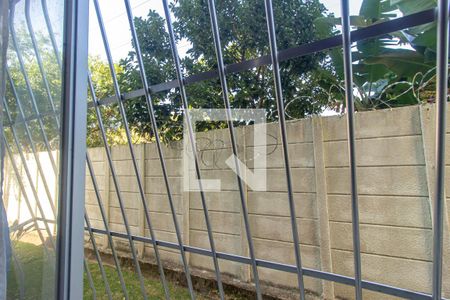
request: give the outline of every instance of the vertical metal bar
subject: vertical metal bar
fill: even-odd
[[[45,181],[46,175],[43,169],[31,132],[23,110],[22,102],[18,94],[11,76],[9,72],[8,68],[6,68],[7,77],[8,77],[11,88],[12,93],[16,101],[17,107],[19,110],[19,115],[23,122],[25,133],[37,165],[38,171],[41,177],[44,187],[47,196],[51,207],[56,219],[56,209],[53,197],[51,195],[50,189],[46,180]],[[13,129],[14,125],[10,114],[8,105],[6,99],[3,101],[8,120],[12,129]],[[56,167],[54,165],[53,171]],[[47,151],[51,151],[49,148]],[[52,155],[49,152],[48,155]],[[56,172],[54,176],[57,176]]]
[[[42,136],[44,143],[46,147],[49,152],[49,157],[56,175],[57,171],[55,160],[51,152],[51,147],[45,132],[45,127],[41,118],[39,117],[40,115],[33,89],[29,80],[28,74],[25,68],[25,65],[17,39],[14,24],[14,8],[12,8],[10,15],[10,29],[12,44],[16,53],[19,62],[19,66],[23,76],[28,93],[30,97],[31,103],[35,113],[37,115],[37,119]]]
[[[305,300],[305,292],[302,266],[297,223],[296,218],[295,200],[293,196],[292,177],[290,167],[287,135],[284,103],[279,65],[277,45],[276,39],[275,24],[273,12],[272,1],[270,0],[265,0],[265,7],[269,39],[275,89],[275,95],[277,103],[278,117],[282,142],[282,148],[286,175],[288,199],[289,203],[291,224],[293,237],[297,271],[297,277],[300,294],[300,299]]]
[[[48,13],[47,0],[41,0],[42,10],[43,8],[43,13],[45,21],[49,34],[49,35],[53,49],[55,53],[55,55],[57,62],[60,67],[62,66],[61,58],[57,43],[55,37],[50,18]]]
[[[432,277],[433,299],[440,300],[442,296],[442,268],[443,254],[444,214],[445,189],[445,152],[446,130],[448,91],[448,69],[449,25],[449,0],[440,0],[438,8],[437,51],[437,80],[436,93],[437,97],[436,102],[436,163],[435,196],[433,218],[433,273]]]
[[[131,32],[140,72],[141,80],[143,85],[148,112],[151,122],[155,137],[155,140],[159,157],[168,198],[178,243],[180,246],[180,253],[191,299],[195,299],[195,295],[189,268],[184,249],[181,233],[176,215],[176,213],[169,181],[169,178],[160,139],[159,132],[152,100],[149,90],[149,86],[139,42],[134,23],[132,10],[130,5],[129,0],[124,0]],[[155,236],[152,228],[150,224],[150,218],[148,212],[148,208],[144,200],[144,208],[146,217],[152,240],[153,246],[156,250],[157,246]]]
[[[86,225],[89,235],[93,248],[94,252],[100,271],[105,287],[108,297],[108,299],[112,300],[112,296],[110,286],[107,278],[106,275],[102,261],[100,253],[99,253],[95,237],[92,231],[92,228],[89,217],[85,208],[85,213],[84,217],[85,219]]]
[[[126,214],[125,207],[123,202],[122,195],[115,168],[114,164],[113,164],[111,152],[106,135],[102,118],[98,105],[98,101],[96,97],[94,87],[90,75],[88,77],[89,89],[93,98],[94,108],[101,133],[101,136],[103,141],[106,154],[116,192],[124,224],[125,229],[128,239],[133,260],[138,278],[140,282],[141,290],[144,298],[146,298],[146,293],[143,280],[142,274],[137,256],[135,247],[134,242],[131,235],[131,232]]]
[[[83,294],[83,271],[82,264],[84,251],[84,226],[85,166],[84,161],[86,152],[87,86],[86,80],[88,53],[88,31],[89,5],[88,1],[69,0],[64,2],[65,7],[64,26],[64,50],[62,78],[63,83],[61,112],[62,124],[61,132],[60,173],[58,225],[57,266],[57,276],[55,297],[62,300],[81,299]]]
[[[28,30],[31,40],[33,49],[35,53],[36,58],[39,70],[41,74],[43,82],[49,103],[56,120],[57,125],[59,128],[59,117],[56,113],[55,105],[53,99],[53,97],[51,93],[50,86],[48,81],[46,72],[44,68],[42,60],[38,47],[37,42],[32,23],[31,19],[30,10],[30,0],[25,0],[25,12],[26,22]]]
[[[112,237],[110,233],[109,226],[105,211],[99,190],[91,160],[88,152],[86,152],[86,161],[93,185],[102,218],[103,223],[108,236],[108,241],[111,248],[112,254],[122,291],[126,300],[130,299],[129,298],[119,261]],[[61,60],[60,55],[56,41],[48,12],[47,4],[46,0],[41,1],[44,16],[47,28],[58,65],[61,66]],[[108,282],[106,276],[99,252],[94,238],[87,213],[85,211],[85,218],[96,256],[102,276],[109,299],[112,298],[111,290]],[[59,125],[59,120],[54,108],[54,105],[52,105],[53,112],[55,116],[56,121]]]
[[[37,187],[37,179],[35,185],[33,182],[33,177],[30,172],[28,168],[28,164],[26,159],[23,153],[24,153],[23,149],[21,145],[15,128],[12,124],[12,120],[8,105],[6,100],[4,99],[3,104],[4,102],[4,110],[6,114],[9,123],[11,123],[11,127],[10,127],[16,147],[18,151],[24,168],[28,179],[34,190],[34,187]],[[46,188],[47,195],[46,195],[53,210],[52,210],[55,221],[57,216],[56,214],[56,210],[52,204],[52,198],[50,192]],[[46,178],[42,176],[42,181],[46,183]],[[36,202],[40,204],[39,198],[36,198]],[[33,151],[33,153],[37,158],[38,154]],[[47,219],[45,215],[41,215],[45,219]],[[34,145],[31,145],[33,149],[35,149]],[[40,167],[38,165],[38,170]],[[42,211],[43,214],[43,209]]]
[[[25,277],[21,263],[15,253],[15,249],[11,249],[11,252],[12,258],[14,262],[16,276],[16,280],[19,287],[19,299],[22,300],[25,298],[25,291],[24,287],[26,280],[25,282]]]
[[[43,81],[47,95],[58,130],[59,128],[59,117],[56,113],[56,111],[48,80],[46,74],[38,48],[36,39],[30,16],[30,0],[26,0],[25,5],[25,11],[26,21],[33,48],[36,56],[37,62]],[[29,140],[32,151],[36,161],[39,173],[42,179],[47,196],[56,220],[56,209],[47,182],[37,151],[28,128],[28,125],[25,119],[22,107],[12,80],[10,76],[10,81],[14,95],[18,104],[23,121],[26,128],[26,134]],[[109,297],[111,300],[111,292],[104,271],[95,242],[95,239],[92,239],[93,245],[105,285]],[[16,144],[20,152],[22,152],[17,138],[8,107],[5,101],[5,108],[13,133]],[[95,298],[95,288],[92,281],[92,277],[89,270],[87,262],[84,259],[84,264],[88,279]],[[91,229],[88,221],[88,229]],[[26,165],[26,160],[22,162]],[[56,177],[59,174],[55,174]]]
[[[258,271],[255,258],[254,247],[249,223],[247,206],[246,201],[243,182],[241,176],[240,166],[238,160],[238,151],[234,128],[230,102],[229,98],[227,80],[225,72],[225,67],[223,59],[222,48],[220,38],[219,28],[216,11],[215,2],[214,0],[208,0],[208,6],[210,15],[211,25],[218,66],[219,75],[226,114],[227,121],[234,159],[236,173],[240,197],[243,216],[246,232],[246,236],[248,244],[252,268],[255,284],[257,299],[262,299],[261,289],[259,279]]]
[[[35,196],[36,205],[43,219],[47,219],[44,211],[39,200],[40,199],[38,193],[37,195],[37,190],[32,178],[31,174],[28,168],[27,163],[22,150],[19,143],[18,144],[18,139],[14,128],[11,129],[14,140],[18,149],[19,154],[22,161],[25,172],[31,188],[34,198]],[[55,246],[53,239],[52,233],[49,227],[47,222],[44,222],[47,233],[53,249]],[[3,136],[4,138],[5,146],[6,144],[8,150],[12,152],[9,147],[9,143],[7,141],[5,136]],[[13,159],[13,156],[11,156],[11,159]]]
[[[147,202],[139,170],[136,159],[130,131],[125,110],[121,98],[120,89],[117,78],[108,39],[103,21],[101,10],[97,0],[93,0],[99,26],[111,74],[113,82],[116,99],[118,103],[118,107],[123,121],[127,140],[130,153],[141,200],[144,208],[147,208]],[[153,245],[155,256],[159,271],[161,281],[165,294],[166,299],[170,298],[169,290],[167,284],[165,277],[164,270],[161,260],[160,261],[159,249],[155,241]],[[155,240],[154,235],[153,228],[150,217],[146,209],[145,215],[152,239]],[[141,280],[142,285],[141,286],[144,298],[146,298],[145,288],[143,284],[143,280]]]
[[[97,299],[95,286],[94,285],[92,276],[88,265],[85,259],[83,262],[83,263],[85,271],[87,276],[88,282],[93,294],[93,298],[94,300]]]
[[[224,300],[224,294],[222,281],[213,234],[212,231],[206,199],[201,178],[201,173],[198,159],[198,155],[194,133],[194,132],[191,120],[185,87],[183,74],[182,74],[180,62],[174,34],[173,27],[167,1],[163,0],[163,4],[165,12],[165,15],[169,33],[172,53],[175,64],[182,102],[188,130],[189,138],[191,142],[191,150],[193,155],[195,170],[198,181],[200,196],[202,204],[205,220],[212,256],[216,278],[220,297]]]
[[[3,141],[5,146],[6,152],[7,153],[9,157],[18,183],[28,209],[32,219],[35,227],[38,233],[40,239],[42,243],[44,251],[49,258],[51,257],[50,253],[48,251],[44,236],[43,235],[40,229],[38,222],[27,193],[23,182],[22,181],[22,177],[18,168],[14,160],[14,157],[10,148],[10,146],[5,136],[3,134]]]
[[[102,218],[102,219],[108,238],[109,245],[111,249],[112,254],[118,275],[124,297],[127,300],[129,299],[128,293],[120,266],[120,262],[118,258],[112,237],[109,226],[102,200],[97,181],[95,175],[93,165],[87,152],[86,154],[86,160],[92,182],[93,184],[94,190]]]
[[[343,50],[345,85],[345,93],[346,97],[348,145],[350,172],[350,182],[352,209],[352,220],[353,242],[355,281],[355,296],[357,300],[362,299],[362,288],[360,239],[358,198],[357,183],[356,161],[354,111],[352,67],[351,46],[351,41],[349,9],[349,0],[341,0],[342,26]]]

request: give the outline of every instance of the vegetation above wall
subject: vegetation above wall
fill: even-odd
[[[352,54],[356,110],[369,110],[416,104],[434,101],[436,42],[436,23],[431,23],[354,43]],[[341,113],[345,109],[342,51],[338,47],[326,51],[282,62],[280,67],[287,118],[296,119],[321,113],[325,110]],[[225,64],[240,63],[269,53],[263,0],[216,0]],[[204,0],[176,0],[171,4],[177,41],[189,50],[181,48],[183,71],[186,76],[217,69],[216,57],[212,41],[208,8]],[[320,0],[302,1],[283,0],[273,2],[279,49],[286,49],[339,34],[341,20],[329,12]],[[165,27],[165,19],[152,9],[145,17],[134,18],[149,83],[154,84],[166,82],[176,78],[168,34]],[[262,66],[257,68],[227,76],[231,103],[233,108],[261,108],[266,110],[268,122],[276,121],[278,117],[275,101],[271,66]],[[355,30],[437,6],[435,0],[363,0],[358,15],[351,16],[351,24]],[[179,91],[174,89],[152,95],[161,136],[166,141],[181,139],[182,134],[183,116]],[[40,112],[50,111],[47,92],[34,57],[32,46],[26,31],[21,31],[19,26],[17,35]],[[220,83],[218,78],[187,85],[188,100],[191,108],[223,108]],[[134,143],[151,141],[153,137],[145,100],[141,97],[124,102]],[[131,52],[115,64],[122,93],[142,88],[135,52]],[[97,98],[101,99],[115,94],[109,68],[106,62],[97,57],[90,57],[90,65]],[[122,120],[115,105],[100,107],[110,144],[121,144],[126,142]],[[52,49],[43,47],[40,51],[49,82],[52,97],[57,100],[60,95],[60,76]],[[9,53],[10,69],[19,98],[26,99],[29,95],[13,49]],[[102,144],[95,112],[91,109],[88,115],[88,146],[97,146]],[[13,97],[12,90],[8,87],[8,101],[14,119],[21,117]],[[224,122],[206,122],[198,125],[197,129],[201,131],[224,127]],[[44,123],[49,132],[57,132],[56,124],[50,121]],[[27,101],[23,101],[26,116],[35,114]],[[49,41],[42,35],[38,35],[38,45],[49,45]],[[39,135],[37,124],[30,124],[31,131]]]

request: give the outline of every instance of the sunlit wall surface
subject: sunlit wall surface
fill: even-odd
[[[9,226],[9,237],[5,234],[0,246],[5,259],[5,268],[1,269],[0,278],[7,278],[7,299],[54,299],[56,256],[56,225],[58,206],[58,183],[60,138],[61,70],[64,10],[64,0],[16,0],[11,3],[7,14],[3,8],[2,13],[8,17],[8,40],[6,61],[2,66],[4,73],[5,92],[2,96],[3,111],[2,118],[4,129],[2,139],[5,144],[4,157],[3,203],[7,218],[2,218],[2,234]]]

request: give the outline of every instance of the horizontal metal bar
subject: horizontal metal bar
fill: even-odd
[[[422,300],[433,299],[430,294],[423,293],[374,282],[362,280],[362,288],[373,291],[407,299]],[[332,281],[334,282],[351,286],[355,286],[355,278],[333,273],[302,267],[303,273],[306,276],[318,279]],[[257,266],[289,273],[297,274],[297,270],[296,266],[266,260],[256,259]],[[251,258],[222,252],[216,252],[219,259],[251,265],[252,261]],[[209,257],[213,256],[211,250],[202,248],[184,245],[184,251]],[[176,243],[159,240],[155,240],[156,244],[162,247],[179,250],[180,246]],[[150,244],[154,242],[149,238],[135,235],[131,235],[131,240]],[[112,236],[125,239],[129,238],[127,234],[113,231],[110,231],[111,235]],[[92,228],[92,232],[107,235],[107,231],[100,229]]]
[[[354,42],[390,33],[408,28],[425,24],[432,22],[436,20],[436,8],[423,11],[366,27],[351,32],[351,41]],[[291,48],[278,51],[279,62],[281,62],[333,48],[337,47],[342,45],[342,35],[337,35],[328,38]],[[225,66],[225,72],[227,75],[244,71],[271,64],[271,59],[270,55],[265,55],[254,59],[232,64]],[[219,78],[218,70],[211,70],[184,78],[184,84],[188,85],[199,82]],[[179,87],[178,80],[174,80],[163,83],[149,86],[150,92],[155,93],[166,91]],[[124,101],[136,98],[145,95],[144,89],[139,89],[121,95],[121,99]],[[106,98],[99,100],[99,105],[107,105],[115,103],[117,100],[116,96],[111,96]],[[88,106],[92,107],[94,103],[89,103]]]
[[[20,230],[21,230],[26,226],[31,223],[35,222],[35,220],[33,219],[28,219],[28,220],[19,224],[14,224],[11,226],[9,228],[10,233]]]

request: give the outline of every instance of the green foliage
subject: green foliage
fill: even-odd
[[[52,109],[50,102],[52,99],[56,111],[59,111],[61,100],[61,71],[54,55],[54,51],[47,46],[50,44],[48,37],[38,32],[36,34],[37,46],[41,57],[44,70],[49,85],[50,99],[44,84],[44,79],[37,63],[36,56],[32,43],[27,31],[21,28],[16,30],[17,41],[19,49],[23,58],[24,66],[37,107],[40,114],[45,116],[42,121],[44,129],[51,146],[56,149],[59,147],[59,138],[60,136],[56,121],[59,115],[51,115]],[[12,43],[10,41],[7,57],[9,73],[14,83],[14,87],[23,109],[26,118],[36,116],[36,112],[31,100],[30,92],[26,84],[24,75],[20,67],[18,57]],[[6,88],[6,101],[13,121],[19,122],[16,126],[17,133],[22,140],[26,141],[22,147],[29,146],[28,140],[25,136],[24,127],[18,105],[11,86],[7,79]],[[28,127],[30,131],[38,149],[43,149],[43,140],[38,122],[28,122]],[[10,144],[14,144],[10,137]],[[6,136],[11,136],[9,131]],[[7,120],[6,114],[3,120]]]
[[[436,24],[432,23],[373,38],[367,39],[357,42],[353,49],[352,55],[353,63],[353,78],[357,90],[355,94],[356,108],[361,110],[366,109],[373,109],[415,104],[425,101],[430,101],[429,96],[432,96],[436,50]],[[351,25],[355,28],[362,28],[396,18],[399,11],[402,16],[436,7],[436,0],[363,0],[358,16],[350,16]],[[342,91],[343,79],[343,65],[341,49],[333,49],[328,52],[332,62],[332,71],[334,75],[334,85]],[[330,16],[317,19],[315,24],[319,27],[329,24],[338,25],[342,20]],[[331,96],[339,99],[339,95],[335,93]],[[425,94],[429,97],[420,97]],[[339,100],[343,103],[343,97]]]
[[[237,63],[268,54],[269,48],[263,0],[221,0],[216,2],[225,64]],[[203,0],[176,0],[170,7],[175,17],[174,28],[177,40],[189,44],[190,48],[182,60],[184,71],[186,76],[216,69],[217,63],[212,36],[207,2]],[[304,1],[283,0],[274,2],[274,11],[279,49],[284,49],[314,41],[322,37],[314,25],[314,20],[324,15],[326,9],[318,0]],[[317,93],[313,93],[306,83],[312,80],[308,75],[311,71],[320,69],[324,55],[319,53],[281,63],[281,71],[283,90],[290,117],[297,118],[322,111],[328,99],[324,97],[317,98]],[[150,11],[146,18],[135,18],[135,24],[143,54],[146,71],[150,84],[156,84],[176,79],[168,35],[164,27],[165,20],[154,11]],[[266,108],[268,120],[272,121],[277,119],[271,67],[265,66],[228,76],[231,106],[237,108]],[[183,120],[182,107],[178,91],[173,90],[152,96],[160,129],[165,140],[172,140],[181,138]],[[212,79],[187,86],[188,102],[192,108],[224,108],[219,79]],[[141,98],[126,102],[127,115],[131,128],[138,134],[150,134],[144,139],[153,139],[153,132],[149,121],[145,99]],[[135,52],[133,51],[119,63],[124,71],[120,79],[122,91],[134,90],[142,88]],[[224,124],[220,123],[199,124],[199,130],[206,130],[223,126]],[[330,35],[332,28],[331,24],[327,29],[322,28],[322,33]]]

